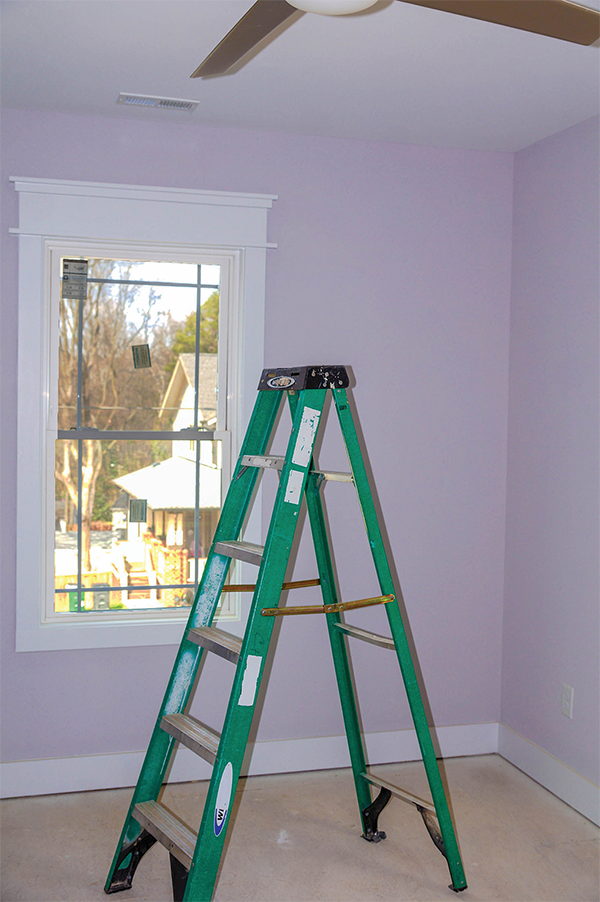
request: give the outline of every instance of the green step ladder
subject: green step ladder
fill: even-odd
[[[274,623],[277,615],[320,613],[325,615],[339,692],[364,838],[375,843],[386,837],[377,827],[378,816],[393,794],[417,808],[432,839],[447,860],[454,892],[467,888],[463,867],[398,602],[399,590],[394,585],[347,396],[348,376],[344,366],[316,366],[262,371],[258,395],[197,592],[105,886],[107,894],[130,888],[139,860],[157,840],[169,850],[174,902],[211,902],[225,840],[232,800],[239,778]],[[396,651],[433,801],[426,802],[368,773],[346,645],[346,635]],[[322,486],[328,479],[354,483],[363,515],[381,596],[345,602],[338,599],[321,495]],[[214,765],[197,836],[157,800],[178,741]],[[223,728],[220,735],[185,713],[204,650],[230,660],[236,669]],[[350,464],[350,473],[329,473],[316,470],[312,456],[328,391],[332,394]],[[239,540],[260,469],[279,471],[279,486],[264,547]],[[306,502],[320,579],[284,584],[284,580],[303,498]],[[211,625],[223,590],[229,588],[254,590],[243,640]],[[346,624],[340,616],[345,610],[375,604],[385,605],[391,634],[389,638]],[[268,455],[268,446],[284,394],[288,399],[293,426],[285,457]],[[278,608],[281,592],[290,587],[321,584],[323,605]],[[232,558],[258,565],[256,586],[224,587]],[[380,790],[374,800],[371,787]]]

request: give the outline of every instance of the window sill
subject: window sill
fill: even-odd
[[[121,647],[179,645],[189,614],[189,608],[182,608],[175,612],[167,610],[158,614],[154,609],[150,615],[139,614],[132,616],[118,612],[108,617],[91,613],[82,615],[86,622],[67,621],[62,623],[57,620],[30,626],[18,624],[16,650],[21,652]],[[227,610],[215,619],[220,625],[233,625],[239,621],[239,597],[234,594],[227,597]]]

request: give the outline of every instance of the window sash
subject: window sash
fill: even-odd
[[[125,433],[94,430],[58,430],[57,440],[82,438],[81,432],[98,441],[105,439],[123,441],[133,441],[147,438],[154,440],[168,438],[193,441],[196,473],[194,522],[202,509],[198,507],[199,489],[197,478],[200,462],[201,440],[221,443],[220,494],[222,503],[231,472],[231,434],[225,431],[199,431],[192,428],[176,432],[129,432]],[[119,624],[125,618],[165,617],[165,613],[185,621],[189,612],[189,606],[157,608],[150,606],[146,608],[106,611],[84,610],[85,622],[103,623],[110,619]],[[77,586],[56,588],[55,570],[51,568],[52,585],[48,584],[46,599],[44,623],[76,623],[81,619],[82,611],[55,611],[55,597],[68,591],[78,592],[83,605],[83,595],[92,591],[78,580]],[[223,597],[217,620],[239,620],[239,600],[236,594],[229,593]],[[159,583],[143,587],[149,590],[191,589],[194,594],[199,582],[194,563],[194,579],[183,583]],[[55,547],[55,524],[48,534],[47,561],[54,559]],[[135,588],[131,586],[111,589],[111,595],[123,591],[134,592]],[[231,562],[230,575],[236,580],[237,562]],[[194,548],[200,538],[195,529]],[[54,456],[49,442],[48,449],[49,458]],[[197,561],[194,553],[187,562]],[[78,574],[81,572],[78,560]]]
[[[221,493],[223,499],[230,477],[230,457],[231,437],[227,428],[229,411],[223,401],[227,398],[228,354],[227,327],[232,300],[230,296],[230,278],[231,260],[212,254],[190,255],[172,251],[163,253],[141,251],[136,254],[130,249],[126,257],[134,262],[160,262],[161,257],[168,257],[169,261],[191,263],[195,265],[216,265],[220,266],[219,355],[217,397],[217,427],[221,424],[223,428],[211,431],[201,430],[193,426],[183,430],[102,430],[81,425],[81,397],[77,401],[77,427],[66,430],[57,428],[59,379],[58,354],[50,356],[54,363],[50,368],[49,379],[55,415],[47,431],[46,454],[53,462],[55,440],[153,440],[193,440],[197,443],[202,439],[220,440],[225,451],[223,458]],[[51,352],[57,347],[60,328],[60,307],[63,259],[78,256],[75,252],[60,246],[49,246],[51,322],[57,325],[50,337]],[[43,603],[42,623],[77,623],[81,618],[81,612],[55,611],[54,544],[54,524],[51,532],[48,528],[46,556],[48,574]],[[90,623],[131,619],[135,622],[165,616],[160,609],[149,608],[140,610],[85,612],[85,621]],[[78,248],[78,255],[90,259],[125,259],[122,251],[115,247],[111,254],[89,242],[85,248]],[[218,618],[226,620],[238,618],[239,600],[233,594],[224,597]],[[49,507],[54,509],[55,479],[53,467],[51,481],[49,465],[45,492]],[[167,608],[167,615],[181,622],[187,618],[189,607]],[[197,397],[195,392],[194,420],[197,424]],[[200,293],[200,283],[190,285]],[[78,535],[81,528],[80,513],[78,519]],[[126,280],[88,280],[107,282]],[[78,563],[78,575],[81,571],[80,557]],[[82,348],[78,346],[78,356],[82,355]],[[233,574],[236,568],[234,563],[231,569]],[[196,364],[196,385],[198,376]]]

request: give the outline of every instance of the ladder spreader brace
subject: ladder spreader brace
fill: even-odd
[[[290,615],[315,614],[322,614],[337,613],[346,610],[355,609],[383,603],[388,603],[395,600],[395,595],[387,595],[347,602],[342,602],[317,606],[308,606],[277,608],[264,608],[261,612],[261,616],[279,616]]]
[[[378,817],[393,795],[417,808],[435,845],[445,855],[455,893],[466,889],[464,870],[398,602],[400,589],[394,584],[346,391],[350,381],[343,365],[263,370],[256,402],[149,745],[104,889],[109,894],[129,888],[140,860],[157,840],[170,852],[174,902],[211,902],[235,792],[249,735],[275,618],[284,615],[319,613],[325,614],[364,837],[375,844],[386,837],[378,828]],[[368,772],[348,657],[347,635],[396,652],[432,797],[426,802]],[[353,483],[359,500],[381,595],[349,602],[339,601],[320,488],[329,480]],[[197,835],[157,800],[178,741],[214,766]],[[186,712],[204,652],[215,653],[235,665],[235,676],[221,734],[207,727]],[[313,453],[327,393],[331,392],[350,463],[350,473],[327,473],[314,468]],[[260,471],[275,470],[279,475],[279,486],[264,547],[239,539]],[[306,503],[319,575],[318,579],[284,582],[303,498]],[[222,592],[251,591],[253,595],[243,640],[212,625]],[[391,635],[382,636],[343,622],[343,612],[375,604],[384,604]],[[270,455],[267,451],[284,394],[292,416],[292,428],[285,456]],[[283,590],[320,585],[323,605],[279,608]],[[231,559],[255,563],[259,568],[255,585],[225,586]],[[372,785],[380,790],[374,800],[371,795]]]

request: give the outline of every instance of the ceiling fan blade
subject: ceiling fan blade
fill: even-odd
[[[600,12],[563,0],[402,0],[409,3],[495,23],[580,44],[589,45],[597,41],[600,36]]]
[[[237,62],[250,50],[278,26],[298,10],[283,0],[258,0],[238,22],[192,74],[192,78],[223,74]]]

